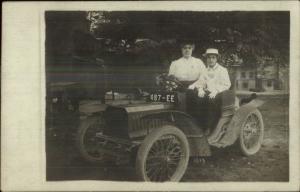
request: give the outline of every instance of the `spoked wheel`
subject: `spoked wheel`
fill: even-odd
[[[80,123],[79,129],[77,134],[77,138],[76,140],[79,151],[82,157],[86,160],[93,163],[96,162],[101,162],[103,159],[103,155],[99,150],[99,142],[97,136],[96,138],[96,134],[101,134],[103,130],[104,122],[102,118],[100,117],[91,117],[84,120]]]
[[[158,128],[149,134],[145,139],[140,147],[139,146],[136,162],[136,169],[138,177],[142,180],[147,181],[159,182],[170,181],[179,181],[185,173],[188,164],[189,156],[189,145],[186,137],[182,131],[175,127],[170,125],[165,125],[164,127]]]
[[[249,113],[246,119],[241,128],[240,136],[239,141],[240,139],[240,147],[243,154],[247,156],[252,155],[258,152],[260,148],[263,141],[264,130],[264,126],[261,113],[257,110],[254,111]]]

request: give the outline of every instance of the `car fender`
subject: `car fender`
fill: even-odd
[[[232,118],[229,123],[227,127],[226,133],[224,135],[218,142],[218,144],[214,144],[215,146],[220,147],[225,147],[234,144],[237,139],[239,138],[240,132],[240,128],[241,128],[249,113],[250,113],[255,110],[257,110],[257,107],[262,105],[265,102],[256,99],[242,106],[238,109],[237,110]]]
[[[104,104],[98,101],[94,101],[93,100],[89,101],[84,101],[80,103],[79,107],[79,111],[80,113],[88,115],[93,114],[99,112],[104,112],[106,109],[108,105],[106,104]]]

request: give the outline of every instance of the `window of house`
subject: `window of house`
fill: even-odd
[[[272,86],[272,80],[268,80],[267,82],[267,86],[270,87]]]
[[[249,78],[253,78],[254,74],[255,73],[251,72],[249,74]]]
[[[248,82],[243,82],[242,86],[243,86],[244,89],[247,89],[248,87]]]
[[[241,72],[241,77],[244,78],[246,77],[246,73],[245,72]]]

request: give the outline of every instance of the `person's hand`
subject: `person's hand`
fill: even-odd
[[[204,93],[203,89],[199,89],[198,92],[198,97],[202,98],[203,97],[205,96],[205,91]]]
[[[188,89],[194,90],[196,87],[194,84],[190,84],[192,85],[189,85]]]
[[[212,91],[209,95],[209,96],[210,99],[214,99],[216,97],[217,93],[218,92]]]

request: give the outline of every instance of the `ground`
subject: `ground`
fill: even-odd
[[[265,134],[263,144],[261,150],[255,155],[248,157],[242,156],[236,148],[232,147],[224,149],[213,149],[213,156],[209,158],[205,164],[201,165],[190,164],[182,180],[184,182],[230,181],[289,181],[289,135],[288,112],[288,104],[289,106],[288,96],[281,95],[279,96],[267,96],[263,95],[258,97],[266,102],[259,108],[263,116],[265,127]],[[87,180],[85,179],[95,180],[135,181],[134,166],[117,166],[115,165],[105,166],[98,164],[90,164],[82,160],[78,154],[74,145],[61,140],[52,139],[47,141],[47,180]]]

